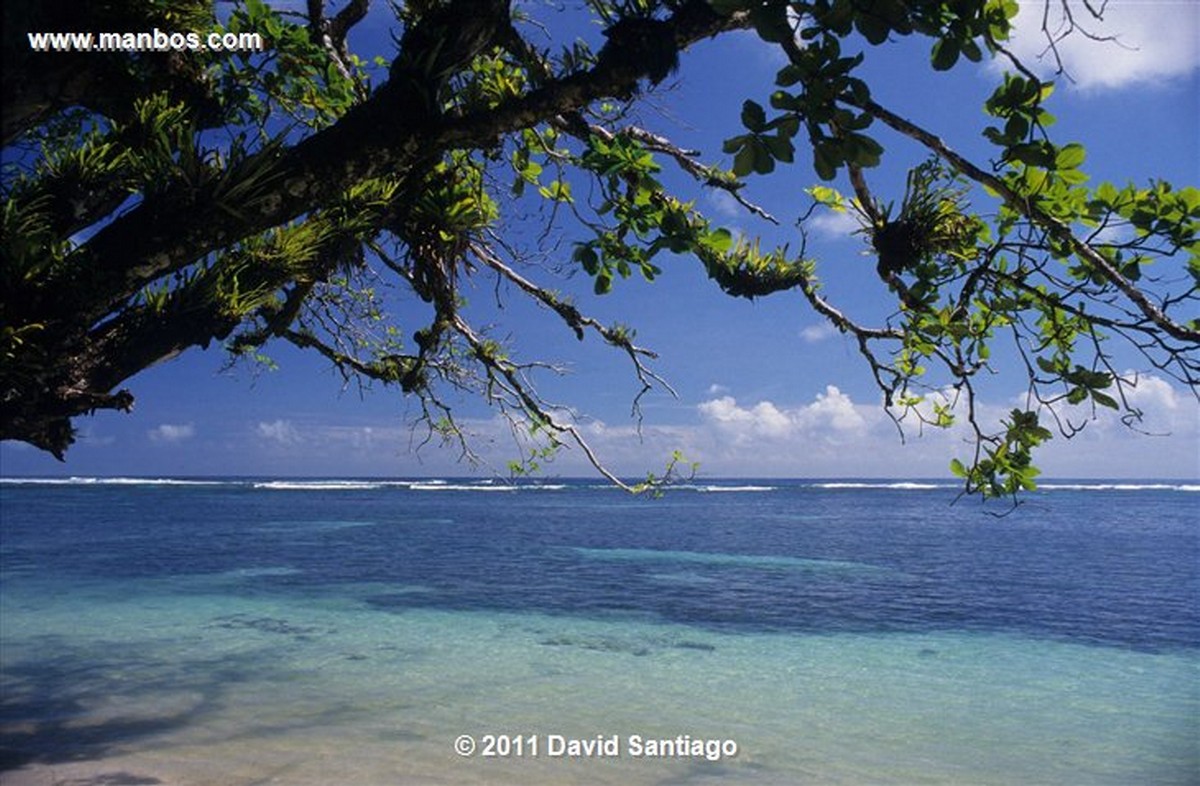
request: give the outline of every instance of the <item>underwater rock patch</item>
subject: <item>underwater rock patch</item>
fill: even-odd
[[[651,649],[640,643],[623,640],[614,637],[596,636],[573,637],[568,635],[544,639],[539,642],[542,646],[554,646],[575,647],[591,651],[621,653],[629,654],[640,657],[650,654]]]
[[[285,619],[262,616],[254,616],[246,614],[235,614],[215,618],[205,627],[233,630],[252,630],[263,633],[292,636],[298,640],[311,640],[315,634],[334,632],[331,630],[324,630],[318,626],[300,625],[294,624]]]

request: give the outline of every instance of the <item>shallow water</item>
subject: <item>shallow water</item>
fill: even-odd
[[[953,489],[752,484],[757,490],[714,494],[690,489],[651,502],[576,484],[479,494],[468,484],[286,483],[0,485],[0,783],[189,785],[466,783],[757,784],[1188,784],[1200,781],[1200,642],[1196,494],[1180,487],[1050,490],[1003,519],[950,502]],[[733,740],[736,756],[637,757],[629,744],[634,734],[646,739]],[[616,756],[551,756],[551,737],[618,742]],[[507,737],[508,757],[482,756],[487,736]],[[454,752],[460,735],[471,735],[478,747],[470,758]]]

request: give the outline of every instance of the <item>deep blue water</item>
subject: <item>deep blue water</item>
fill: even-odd
[[[0,781],[7,785],[65,783],[212,786],[441,783],[760,784],[1200,784],[1200,485],[1051,483],[1016,506],[962,499],[949,484],[729,481],[672,489],[658,499],[638,498],[588,480],[511,486],[473,481],[88,480],[5,481],[0,488]],[[734,738],[741,752],[729,761],[615,759],[602,761],[464,759],[450,747],[460,734],[624,734],[643,732]]]
[[[0,505],[3,522],[0,574],[7,579],[28,571],[70,578],[139,579],[271,568],[258,587],[280,592],[331,593],[341,582],[419,585],[425,592],[380,593],[365,600],[376,607],[639,616],[728,631],[866,632],[995,631],[1146,650],[1200,648],[1200,498],[1192,486],[1143,484],[1122,489],[1099,484],[1061,485],[1027,496],[1018,508],[955,499],[953,487],[770,481],[729,483],[675,490],[658,499],[633,498],[595,483],[568,483],[521,490],[368,484],[330,490],[322,483],[283,484],[241,481],[212,485],[4,484]]]

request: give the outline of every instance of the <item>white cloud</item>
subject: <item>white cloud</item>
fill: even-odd
[[[903,421],[903,437],[878,402],[858,403],[832,384],[810,402],[793,406],[767,400],[744,406],[728,394],[698,404],[698,423],[675,434],[689,459],[701,462],[702,471],[708,475],[799,476],[947,477],[950,458],[971,459],[973,440],[965,420],[965,401],[960,398],[954,408],[960,421],[948,430],[921,425],[914,416]],[[1102,408],[1093,414],[1090,408],[1070,407],[1073,424],[1087,423],[1084,429],[1070,440],[1057,432],[1050,413],[1043,413],[1042,421],[1055,435],[1034,457],[1046,477],[1200,477],[1200,403],[1185,389],[1158,376],[1143,375],[1137,387],[1126,392],[1129,403],[1144,410],[1145,420],[1131,429],[1123,424],[1118,414]],[[985,431],[996,430],[1012,408],[1027,403],[1023,399],[976,401],[975,413]],[[951,390],[940,396],[945,403],[955,402]],[[927,418],[932,415],[932,404],[920,407]]]
[[[162,424],[147,432],[150,441],[160,443],[175,443],[192,438],[195,434],[194,424]]]
[[[951,458],[971,459],[970,431],[962,423],[950,429],[922,428],[915,417],[905,420],[903,437],[887,416],[878,397],[866,391],[856,397],[831,384],[805,399],[737,399],[727,386],[713,384],[699,402],[677,409],[657,407],[639,428],[633,419],[583,420],[577,425],[597,456],[613,472],[633,479],[661,471],[673,451],[678,450],[690,461],[699,461],[701,476],[788,477],[882,477],[939,478],[951,483],[948,466]],[[427,434],[386,419],[355,423],[297,423],[283,418],[254,424],[248,432],[258,443],[246,453],[260,462],[258,473],[305,474],[366,474],[425,475],[506,474],[507,461],[528,454],[505,419],[498,416],[460,421],[472,450],[484,461],[480,466],[462,463],[459,445],[440,446],[437,437],[414,453]],[[1130,402],[1146,411],[1140,433],[1123,426],[1116,414],[1101,408],[1093,422],[1091,408],[1073,407],[1074,420],[1088,425],[1071,441],[1058,434],[1035,457],[1046,478],[1095,477],[1200,477],[1200,406],[1185,386],[1160,376],[1144,375],[1128,394]],[[541,467],[545,476],[595,476],[583,451],[571,445]],[[975,406],[984,430],[998,429],[999,420],[1025,402],[998,393]],[[1042,421],[1053,430],[1053,420],[1045,414]]]
[[[753,436],[772,438],[783,438],[789,436],[794,429],[794,425],[790,416],[768,401],[761,402],[748,409],[740,407],[732,396],[725,396],[699,404],[699,412],[711,421],[729,429],[738,438]]]
[[[1200,66],[1200,4],[1189,0],[1111,0],[1091,7],[1103,7],[1103,19],[1095,19],[1080,0],[1067,0],[1077,28],[1055,45],[1068,74],[1079,88],[1087,90],[1114,89],[1188,75]],[[1070,29],[1070,24],[1059,3],[1040,0],[1023,0],[1020,11],[1015,19],[1010,49],[1027,65],[1047,78],[1058,67],[1043,28],[1043,11],[1046,15],[1046,29],[1059,36]],[[1002,58],[995,61],[999,67],[1007,64]],[[1094,40],[1109,37],[1116,40]]]
[[[1071,423],[1076,426],[1083,425],[1083,430],[1069,440],[1057,435],[1042,452],[1040,463],[1048,475],[1063,477],[1097,477],[1200,478],[1200,402],[1187,391],[1158,376],[1146,375],[1139,378],[1137,387],[1125,389],[1125,397],[1130,405],[1142,411],[1144,419],[1127,425],[1122,422],[1120,414],[1105,408],[1092,409],[1088,404],[1070,408]]]
[[[255,428],[255,434],[263,440],[283,445],[295,445],[302,441],[300,434],[290,421],[281,419],[270,422],[259,422]]]
[[[727,191],[718,189],[711,189],[705,193],[705,199],[712,207],[715,214],[726,219],[737,219],[744,218],[749,215],[745,208]]]
[[[1178,391],[1167,379],[1154,375],[1136,375],[1130,371],[1123,373],[1124,378],[1135,380],[1135,384],[1124,387],[1123,396],[1128,405],[1142,413],[1142,420],[1131,423],[1132,429],[1122,422],[1121,414],[1106,408],[1094,407],[1089,401],[1068,409],[1075,424],[1086,424],[1085,428],[1114,437],[1140,432],[1153,435],[1168,435],[1180,437],[1191,435],[1200,450],[1200,404],[1194,396]],[[1114,386],[1107,391],[1114,399],[1121,396]]]
[[[818,212],[804,222],[803,227],[818,236],[827,239],[846,239],[852,237],[853,233],[861,229],[858,219],[848,210],[837,211],[829,209],[825,209]]]
[[[336,444],[349,446],[354,452],[363,452],[375,450],[388,450],[395,452],[406,447],[413,435],[412,429],[390,425],[362,425],[360,426],[350,426],[324,427],[319,430],[320,440],[327,444]],[[416,433],[422,433],[419,426]]]
[[[800,337],[805,343],[812,344],[819,343],[839,335],[837,328],[831,322],[822,322],[804,327],[800,332]]]
[[[699,423],[693,427],[684,451],[689,459],[699,461],[704,474],[774,477],[863,476],[918,476],[943,475],[957,443],[948,435],[939,431],[930,439],[912,437],[906,446],[879,403],[860,404],[831,384],[809,402],[793,406],[765,400],[745,407],[728,395],[698,404]]]
[[[1126,396],[1134,406],[1158,413],[1174,413],[1183,409],[1190,403],[1195,404],[1194,397],[1184,397],[1167,381],[1159,377],[1151,375],[1145,375],[1136,380],[1136,386],[1129,389]],[[1126,376],[1133,376],[1128,371]]]
[[[731,396],[725,396],[700,403],[697,408],[702,420],[720,431],[724,437],[739,445],[753,439],[790,440],[800,438],[840,441],[850,436],[864,434],[868,427],[868,421],[849,397],[831,384],[810,403],[792,408],[783,408],[770,401],[761,401],[750,407],[743,407]]]
[[[861,434],[866,431],[867,421],[850,398],[833,385],[828,385],[824,394],[818,394],[813,403],[800,409],[796,416],[798,422],[804,430],[813,431],[825,428],[841,434]]]

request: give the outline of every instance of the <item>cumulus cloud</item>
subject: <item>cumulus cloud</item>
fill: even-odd
[[[800,332],[800,337],[805,343],[812,344],[819,343],[839,335],[839,332],[833,324],[828,322],[822,322],[804,327]]]
[[[917,476],[944,473],[954,445],[941,433],[937,441],[914,438],[905,446],[879,403],[857,403],[837,386],[829,385],[809,401],[795,405],[766,400],[747,405],[728,395],[701,402],[696,409],[698,420],[684,444],[687,458],[700,462],[702,472],[713,475],[774,476]]]
[[[290,421],[280,419],[270,422],[259,422],[255,428],[255,433],[260,439],[282,445],[293,445],[302,442],[300,434]]]
[[[192,438],[195,434],[195,428],[192,423],[186,424],[161,424],[148,432],[148,437],[152,442],[161,443],[177,443]]]
[[[705,193],[705,199],[711,206],[714,213],[719,216],[726,219],[737,219],[746,217],[748,213],[727,190],[711,189]]]
[[[1161,413],[1174,413],[1196,403],[1194,397],[1181,395],[1166,379],[1153,375],[1147,375],[1137,379],[1135,386],[1128,390],[1127,397],[1135,406],[1152,410]],[[1126,372],[1127,376],[1133,377],[1132,372]]]
[[[1180,391],[1168,380],[1155,375],[1136,375],[1128,370],[1123,376],[1136,382],[1124,389],[1124,400],[1133,408],[1143,413],[1142,420],[1131,423],[1132,429],[1122,422],[1121,414],[1105,408],[1093,408],[1088,402],[1069,409],[1074,421],[1112,438],[1120,437],[1127,438],[1140,432],[1154,435],[1191,436],[1200,445],[1200,404],[1193,395]],[[1114,388],[1110,393],[1117,395]]]
[[[1136,387],[1126,388],[1125,397],[1129,404],[1143,412],[1143,420],[1125,424],[1120,414],[1104,408],[1094,409],[1086,404],[1069,408],[1067,414],[1073,426],[1084,428],[1070,440],[1057,435],[1042,452],[1041,463],[1047,475],[1093,477],[1200,478],[1200,404],[1192,393],[1157,375],[1144,375],[1138,379]]]
[[[754,439],[787,440],[799,438],[831,440],[838,440],[865,433],[869,423],[851,398],[831,384],[809,404],[786,409],[770,401],[762,401],[748,407],[741,406],[733,396],[724,396],[700,403],[697,409],[703,421],[717,428],[736,443]]]
[[[849,396],[843,393],[835,386],[828,385],[824,394],[818,394],[814,402],[800,409],[797,414],[797,419],[803,429],[812,430],[824,428],[843,434],[861,434],[866,430],[867,422]]]
[[[1185,76],[1200,67],[1200,3],[1153,0],[1116,0],[1103,4],[1103,19],[1095,19],[1081,0],[1067,0],[1076,28],[1056,44],[1058,55],[1075,85],[1084,90],[1115,89]],[[1023,0],[1015,21],[1010,49],[1025,63],[1047,77],[1052,75],[1058,65],[1043,28],[1044,12],[1046,29],[1056,37],[1071,30],[1071,23],[1060,4],[1033,0]],[[1002,59],[995,62],[1001,67],[1005,64]]]
[[[861,404],[832,384],[809,402],[793,405],[765,399],[748,405],[727,394],[711,398],[696,406],[697,422],[674,434],[690,459],[701,462],[702,471],[710,475],[803,476],[947,477],[950,458],[971,459],[973,435],[965,420],[966,402],[949,391],[932,394],[920,410],[930,418],[934,398],[951,406],[959,421],[948,430],[921,425],[916,417],[905,417],[902,437],[877,400]],[[1117,414],[1103,408],[1067,407],[1061,413],[1074,425],[1086,426],[1070,440],[1057,432],[1054,419],[1045,412],[1041,421],[1056,434],[1036,455],[1045,477],[1200,477],[1200,402],[1183,387],[1156,375],[1141,375],[1136,386],[1125,393],[1130,404],[1144,411],[1144,420],[1129,429]],[[985,431],[999,430],[1011,409],[1028,405],[1023,396],[976,401],[975,414]]]
[[[320,430],[322,441],[344,445],[355,451],[396,450],[407,444],[412,433],[409,429],[386,425],[358,425],[360,426],[327,427]]]
[[[826,209],[821,211],[804,221],[804,228],[821,238],[830,239],[848,239],[861,228],[858,219],[848,210],[838,211]]]
[[[736,399],[730,396],[722,397],[701,403],[698,408],[702,417],[728,430],[738,439],[751,436],[758,437],[779,438],[788,436],[794,430],[791,418],[769,401],[760,402],[752,407],[745,408],[738,405]]]
[[[868,390],[853,396],[832,383],[805,398],[735,398],[733,386],[714,384],[688,408],[659,410],[640,425],[628,419],[580,421],[577,425],[599,459],[618,475],[634,478],[661,471],[675,449],[691,461],[698,461],[703,476],[786,477],[932,477],[948,479],[950,458],[971,459],[973,447],[970,431],[963,422],[950,429],[922,428],[914,416],[903,421],[904,437],[888,418],[877,395]],[[521,442],[503,417],[462,420],[471,448],[484,463],[478,467],[462,463],[459,446],[441,447],[436,438],[414,453],[426,434],[386,420],[353,424],[297,423],[283,418],[255,423],[246,433],[256,442],[246,446],[271,472],[301,474],[438,474],[503,473],[508,460],[526,455],[530,445]],[[1161,376],[1141,375],[1138,386],[1126,392],[1130,403],[1146,411],[1140,432],[1124,427],[1116,413],[1084,407],[1072,407],[1072,421],[1088,423],[1073,440],[1057,434],[1036,457],[1044,478],[1101,477],[1197,477],[1200,473],[1200,405],[1185,386]],[[580,448],[570,445],[542,467],[547,476],[592,476],[595,471]],[[1013,407],[1028,403],[998,390],[975,406],[984,430],[995,430]],[[955,408],[961,418],[966,404],[960,399]],[[952,391],[943,391],[942,401],[952,403]],[[1042,422],[1053,429],[1053,420],[1046,414]]]

